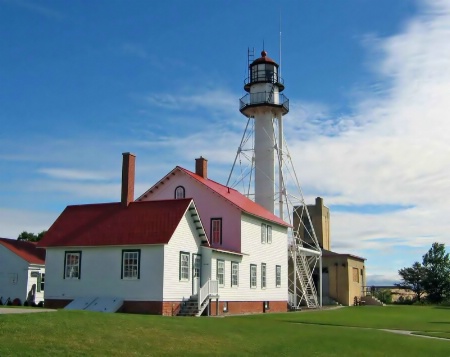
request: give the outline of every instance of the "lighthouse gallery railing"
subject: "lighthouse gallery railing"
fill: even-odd
[[[271,95],[271,92],[258,92],[254,93],[249,93],[244,96],[240,99],[240,110],[241,110],[248,106],[253,105],[265,104],[281,106],[287,111],[289,111],[289,99],[283,94]]]

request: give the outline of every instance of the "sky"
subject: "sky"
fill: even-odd
[[[290,112],[284,118],[286,140],[307,201],[312,204],[318,195],[331,210],[331,242],[333,251],[366,257],[367,284],[389,285],[398,281],[398,270],[420,260],[434,241],[450,245],[450,222],[447,198],[450,194],[450,40],[450,1],[424,0],[268,1],[264,0],[234,1],[212,0],[181,1],[70,1],[0,0],[0,219],[0,237],[16,238],[21,231],[39,232],[49,227],[67,205],[119,201],[122,152],[133,152],[137,155],[136,198],[177,165],[194,170],[194,159],[201,155],[209,160],[208,176],[225,185],[247,120],[239,111],[239,98],[245,94],[243,86],[247,73],[247,49],[254,48],[257,54],[264,48],[280,65],[286,88],[284,94],[290,99]]]

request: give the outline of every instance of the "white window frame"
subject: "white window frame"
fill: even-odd
[[[267,243],[270,244],[272,243],[272,226],[268,225],[267,226],[267,233],[266,235],[267,239]]]
[[[261,226],[261,242],[262,244],[266,244],[267,240],[267,225],[264,223],[262,223]]]
[[[124,280],[136,280],[140,279],[140,256],[141,250],[122,250],[122,267],[121,278]]]
[[[217,278],[218,285],[223,287],[225,283],[225,261],[221,259],[217,259],[216,262],[216,280]]]
[[[66,251],[65,253],[64,266],[64,279],[76,279],[76,280],[80,279],[81,275],[81,258],[82,254],[81,251]]]
[[[186,252],[180,252],[179,267],[179,280],[182,281],[189,281],[190,275],[190,253]]]
[[[281,285],[281,267],[280,265],[276,265],[276,287],[280,287]]]
[[[257,288],[257,265],[255,264],[250,264],[250,288],[255,289]]]
[[[239,263],[237,262],[231,262],[231,286],[233,287],[237,287],[239,284]]]
[[[261,289],[266,289],[267,285],[267,268],[266,263],[261,263]]]

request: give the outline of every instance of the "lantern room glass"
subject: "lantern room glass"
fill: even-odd
[[[278,82],[278,78],[277,67],[273,64],[269,64],[265,63],[267,64],[260,64],[254,65],[251,69],[251,82],[261,82],[276,83]]]

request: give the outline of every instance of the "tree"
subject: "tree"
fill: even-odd
[[[449,253],[446,253],[445,244],[442,244],[435,242],[429,250],[423,257],[423,265],[425,269],[425,277],[423,281],[424,289],[426,291],[429,301],[435,303],[442,302],[445,298],[450,296],[450,260]]]
[[[376,290],[374,296],[383,303],[386,304],[391,304],[392,302],[392,294],[390,290],[388,289],[383,289],[379,290]]]
[[[397,286],[401,288],[408,289],[414,292],[416,296],[416,300],[420,302],[421,298],[425,291],[424,286],[424,282],[426,275],[426,270],[424,266],[418,262],[416,262],[410,267],[404,268],[399,270],[398,273],[402,278],[402,282],[395,284]]]
[[[25,241],[36,242],[41,240],[47,231],[45,230],[36,235],[36,234],[25,231],[19,234],[17,240],[21,240]]]

